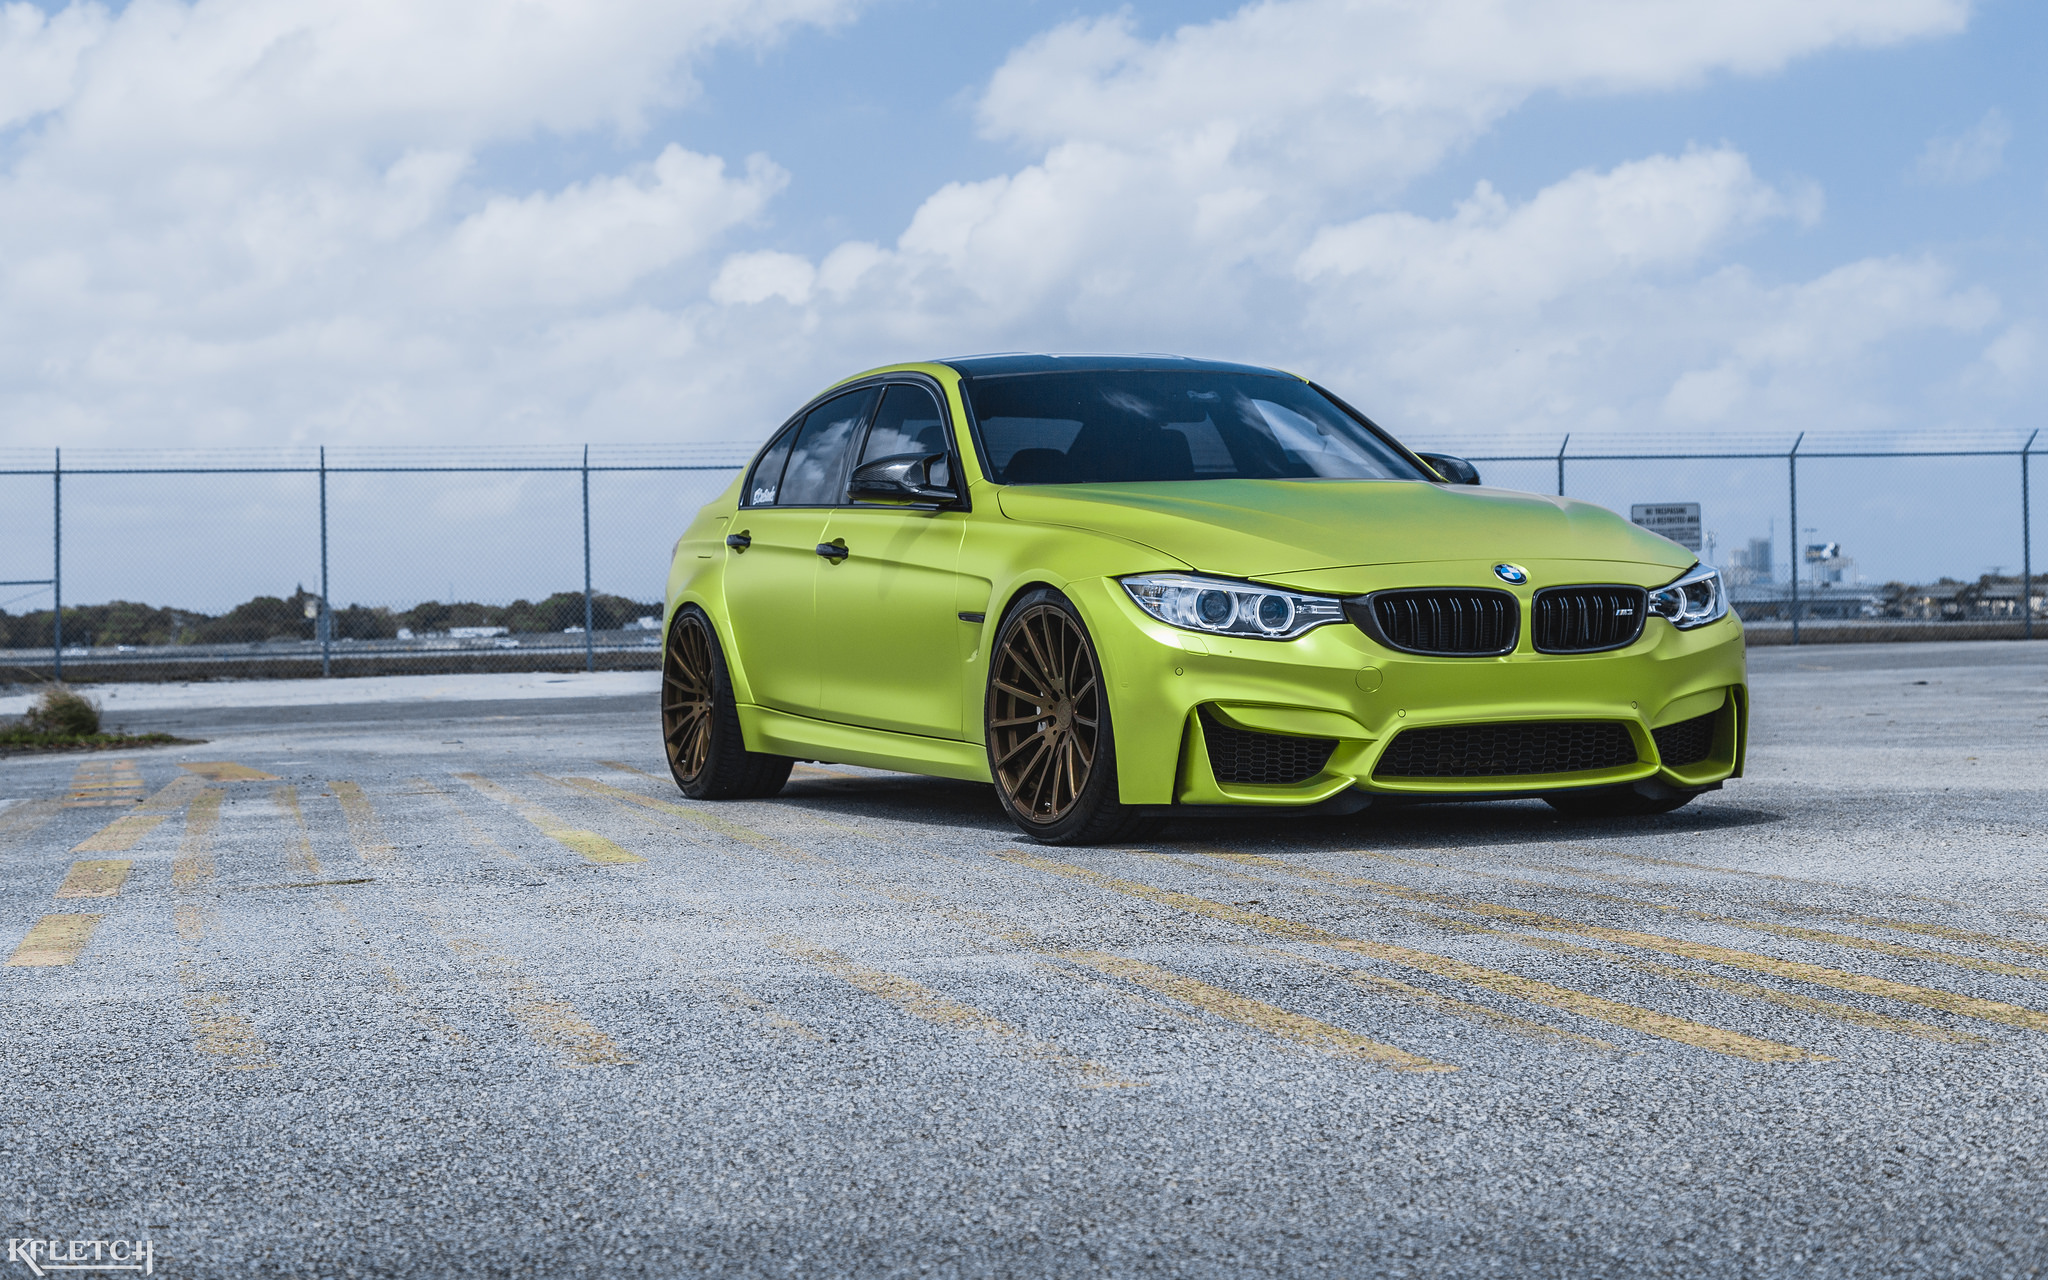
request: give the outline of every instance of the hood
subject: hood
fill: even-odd
[[[1443,561],[1607,561],[1684,570],[1697,559],[1689,551],[1600,507],[1575,500],[1478,486],[1447,486],[1411,481],[1257,480],[1229,479],[1162,483],[1010,486],[999,490],[1000,509],[1010,519],[1090,530],[1149,546],[1200,571],[1240,578],[1274,579],[1295,573],[1338,568]]]

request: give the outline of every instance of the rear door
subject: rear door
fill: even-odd
[[[755,704],[811,717],[818,714],[820,660],[815,591],[822,560],[818,553],[832,507],[843,495],[850,454],[880,395],[872,386],[827,400],[790,426],[762,456],[744,489],[745,501],[731,523],[724,586],[734,656]]]
[[[820,566],[815,597],[821,648],[820,716],[838,722],[935,737],[961,739],[963,719],[960,667],[971,647],[962,643],[957,567],[967,516],[964,510],[918,510],[892,506],[847,504],[831,512],[824,539],[843,544],[846,557]],[[950,421],[932,390],[919,383],[888,386],[854,465],[902,454],[956,453]],[[960,472],[956,455],[948,471],[958,485]]]

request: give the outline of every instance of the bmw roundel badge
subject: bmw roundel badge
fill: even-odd
[[[1511,585],[1522,585],[1528,581],[1528,572],[1521,567],[1510,563],[1500,563],[1493,566],[1492,572],[1501,580]]]

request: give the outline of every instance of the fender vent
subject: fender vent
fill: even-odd
[[[1544,589],[1535,594],[1532,612],[1533,645],[1536,651],[1555,654],[1597,652],[1625,647],[1635,642],[1642,632],[1647,610],[1647,591],[1632,586],[1573,586]]]
[[[1380,591],[1344,602],[1347,616],[1376,641],[1395,650],[1431,656],[1497,656],[1514,650],[1518,633],[1519,601],[1505,590],[1438,588],[1432,589]]]
[[[1322,772],[1337,745],[1336,739],[1271,734],[1240,730],[1224,725],[1206,710],[1201,711],[1201,724],[1213,774],[1218,782],[1226,784],[1293,785],[1305,782]]]
[[[1652,734],[1663,766],[1681,767],[1698,763],[1707,759],[1712,751],[1717,719],[1721,713],[1717,711],[1653,730]]]
[[[1375,777],[1451,778],[1557,774],[1618,768],[1639,760],[1633,740],[1623,723],[1612,721],[1566,721],[1432,727],[1406,730],[1397,736],[1383,754],[1375,769]]]

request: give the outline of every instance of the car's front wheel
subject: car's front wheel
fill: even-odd
[[[679,608],[671,625],[664,658],[661,704],[664,745],[673,777],[685,796],[706,800],[765,798],[779,793],[793,766],[792,758],[746,750],[724,654],[707,615],[694,604]]]
[[[1066,845],[1096,844],[1135,838],[1157,825],[1118,799],[1114,735],[1100,662],[1082,620],[1063,594],[1044,587],[1024,595],[1004,617],[992,646],[985,710],[985,735],[991,770],[1003,808],[1020,829],[1041,842]]]

